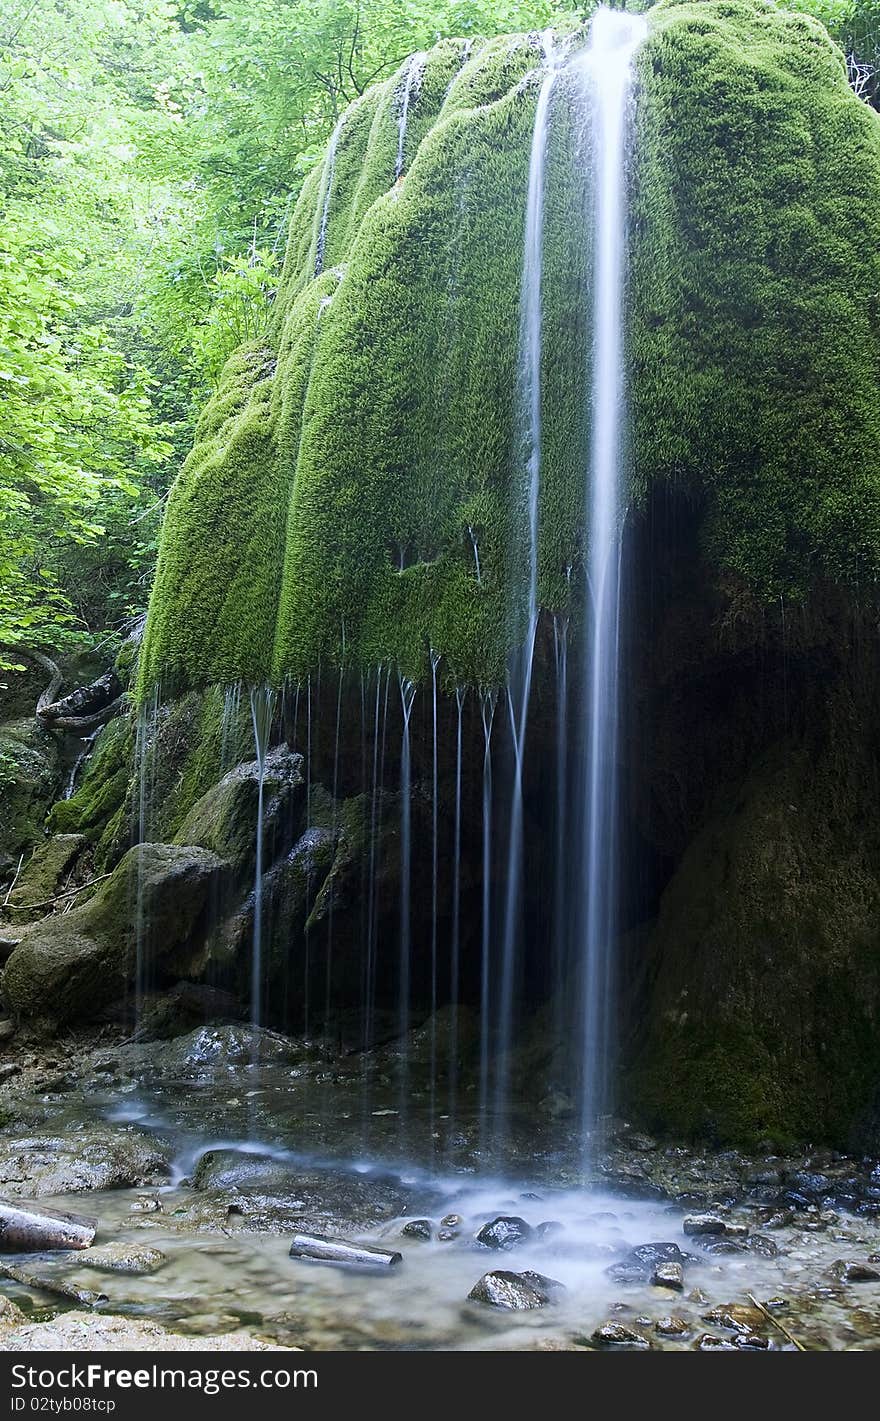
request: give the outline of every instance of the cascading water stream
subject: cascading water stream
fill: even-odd
[[[461,830],[462,808],[462,724],[465,690],[459,687],[456,691],[457,720],[456,725],[455,791],[452,902],[452,920],[450,958],[450,1002],[451,1014],[449,1035],[448,1088],[448,1113],[452,1128],[455,1128],[458,1087],[460,961],[461,915]]]
[[[498,1061],[495,1098],[496,1121],[501,1122],[507,1108],[508,1078],[507,1063],[512,1042],[516,967],[519,947],[523,842],[522,767],[538,619],[538,522],[541,470],[542,287],[545,177],[551,96],[560,69],[552,31],[546,31],[541,40],[546,70],[539,89],[530,154],[521,291],[517,399],[517,415],[526,479],[528,522],[528,576],[526,640],[521,652],[516,701],[508,695],[514,758],[498,1023]]]
[[[642,17],[600,9],[592,20],[589,48],[578,63],[592,118],[595,148],[593,260],[593,336],[590,457],[586,513],[590,544],[589,560],[590,614],[586,618],[584,714],[587,730],[583,791],[584,828],[581,873],[582,1052],[581,1121],[584,1141],[595,1137],[608,1106],[613,1014],[613,944],[616,920],[618,803],[616,770],[619,712],[619,645],[621,606],[621,540],[625,414],[624,313],[626,246],[627,111],[633,76],[632,60],[647,28]]]
[[[401,676],[400,689],[402,716],[401,760],[401,789],[400,832],[401,854],[399,996],[398,1019],[400,1040],[404,1041],[409,1027],[411,1002],[411,898],[412,880],[411,791],[412,770],[411,761],[411,717],[417,689],[412,682]],[[401,1074],[401,1113],[405,1115],[408,1090],[408,1072],[405,1052]]]
[[[336,123],[330,138],[325,159],[322,181],[322,197],[318,229],[315,241],[315,253],[314,272],[315,278],[323,273],[328,224],[335,171],[337,147],[347,115],[347,110]]]
[[[491,944],[492,923],[491,919],[492,813],[493,780],[492,769],[492,747],[491,742],[496,703],[492,693],[485,693],[481,700],[481,714],[484,742],[482,785],[482,902],[481,925],[479,1113],[481,1135],[485,1130],[487,1116],[490,1074]]]
[[[263,985],[262,952],[263,912],[264,802],[265,768],[274,707],[274,693],[268,688],[252,688],[250,694],[251,715],[257,763],[257,783],[258,787],[257,806],[256,845],[251,972],[251,1021],[254,1029],[262,1025],[262,999]]]
[[[418,97],[427,57],[423,51],[415,54],[408,60],[402,81],[402,90],[399,101],[398,126],[398,144],[394,176],[396,181],[402,176],[405,165],[405,147],[410,107],[413,99]]]

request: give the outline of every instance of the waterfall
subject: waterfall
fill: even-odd
[[[426,53],[420,52],[411,56],[406,65],[399,94],[398,131],[398,144],[394,176],[396,181],[403,174],[405,162],[405,145],[410,106],[414,98],[418,97],[427,58]]]
[[[593,260],[593,340],[590,455],[586,516],[589,533],[589,582],[592,612],[586,619],[584,716],[587,729],[582,789],[584,821],[581,872],[582,1051],[581,1122],[585,1139],[595,1133],[608,1104],[613,1008],[613,946],[616,924],[618,802],[616,764],[619,712],[619,647],[621,604],[621,540],[625,407],[623,328],[626,248],[626,150],[627,116],[634,53],[647,30],[644,18],[602,9],[593,17],[589,47],[579,63],[592,115],[595,146]]]
[[[335,170],[337,147],[347,114],[346,110],[335,125],[328,144],[322,178],[322,195],[319,224],[315,244],[314,276],[318,278],[323,272],[330,207]],[[331,298],[327,297],[322,301],[319,316],[324,304]]]
[[[530,155],[521,289],[517,399],[517,415],[526,479],[528,519],[528,574],[526,639],[521,654],[517,703],[508,695],[514,758],[499,1008],[499,1066],[496,1073],[496,1114],[500,1121],[506,1109],[507,1073],[504,1067],[512,1041],[516,969],[520,928],[523,828],[522,767],[538,618],[538,519],[541,466],[542,285],[545,175],[551,94],[559,71],[552,31],[546,31],[541,39],[545,68],[537,100]]]
[[[256,752],[258,793],[257,804],[256,848],[251,975],[251,1021],[255,1028],[262,1024],[262,1001],[263,979],[262,971],[263,865],[263,819],[265,770],[274,704],[274,693],[267,688],[253,688],[250,693],[250,705]]]
[[[411,961],[411,891],[412,887],[411,796],[411,784],[412,776],[410,723],[416,692],[414,683],[400,676],[400,689],[402,716],[402,732],[400,765],[401,787],[400,831],[401,857],[400,915],[399,1030],[401,1042],[405,1042],[410,1023]],[[403,1068],[401,1072],[401,1098],[403,1115],[407,1101],[408,1071],[404,1046]]]
[[[450,994],[451,1016],[449,1038],[449,1081],[448,1114],[453,1130],[456,1122],[458,1078],[458,1016],[460,985],[461,847],[462,791],[462,716],[466,691],[458,686],[456,690],[457,719],[456,724],[455,788],[452,900],[452,921],[450,963]]]
[[[479,1113],[481,1133],[485,1128],[490,1070],[491,905],[492,827],[492,802],[493,788],[491,740],[495,710],[495,699],[491,693],[485,693],[481,701],[481,714],[484,742],[482,786],[482,898],[480,996],[480,1052]]]

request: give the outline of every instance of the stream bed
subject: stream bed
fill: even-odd
[[[532,1127],[512,1139],[502,1169],[481,1143],[481,1121],[464,1105],[454,1122],[416,1089],[405,1119],[385,1059],[374,1078],[313,1062],[243,1063],[239,1028],[203,1029],[175,1043],[78,1050],[50,1069],[38,1058],[2,1087],[6,1124],[0,1139],[0,1193],[90,1215],[99,1222],[92,1250],[1,1259],[29,1271],[28,1282],[4,1280],[0,1346],[9,1349],[95,1345],[164,1347],[158,1328],[195,1345],[329,1349],[570,1349],[595,1347],[724,1350],[880,1348],[880,1170],[875,1163],[817,1151],[802,1157],[696,1151],[657,1142],[617,1122],[615,1140],[589,1171],[560,1141],[558,1121]],[[403,1258],[396,1267],[367,1272],[289,1257],[295,1232],[316,1232],[394,1250]],[[552,1300],[513,1311],[468,1298],[481,1277],[496,1270],[539,1278]],[[516,1222],[500,1229],[505,1247],[487,1247],[476,1235],[498,1217]]]

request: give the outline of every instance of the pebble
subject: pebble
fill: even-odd
[[[427,1219],[415,1219],[407,1222],[401,1230],[401,1235],[426,1240],[431,1240],[433,1233],[433,1227],[431,1221]]]
[[[659,1318],[654,1324],[654,1331],[664,1336],[681,1336],[689,1331],[688,1323],[681,1317],[674,1315]]]

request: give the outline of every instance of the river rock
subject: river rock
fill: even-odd
[[[529,1241],[533,1233],[531,1226],[519,1216],[498,1216],[482,1226],[475,1237],[478,1244],[488,1248],[507,1251]]]
[[[105,1005],[122,997],[134,978],[136,967],[139,911],[148,925],[147,950],[152,970],[180,975],[198,947],[193,934],[212,885],[224,867],[218,856],[197,848],[178,848],[163,844],[141,844],[130,850],[91,900],[65,914],[46,917],[23,932],[2,974],[3,997],[16,1015],[58,1024],[96,1016]]]
[[[493,1270],[483,1275],[467,1295],[469,1300],[506,1310],[529,1310],[545,1306],[557,1300],[565,1291],[564,1285],[531,1270],[519,1273],[506,1270]]]
[[[703,1334],[693,1342],[693,1350],[708,1351],[733,1351],[737,1350],[735,1341],[712,1334]]]
[[[737,1332],[749,1333],[762,1325],[765,1319],[759,1309],[749,1305],[734,1302],[717,1305],[704,1315],[702,1321]]]
[[[671,1260],[666,1260],[657,1264],[651,1277],[651,1285],[672,1289],[678,1291],[683,1291],[684,1279],[682,1264]]]
[[[619,1322],[612,1320],[607,1320],[592,1333],[592,1341],[597,1345],[603,1347],[621,1346],[644,1349],[650,1347],[650,1342],[642,1333]]]
[[[138,1187],[165,1181],[169,1171],[169,1151],[162,1143],[135,1127],[106,1127],[69,1131],[62,1136],[39,1132],[25,1137],[0,1137],[0,1187],[7,1196],[37,1198],[76,1192]]]
[[[654,1324],[654,1331],[663,1336],[678,1337],[687,1333],[690,1329],[686,1320],[676,1315],[670,1315],[656,1320]]]
[[[831,1267],[830,1272],[832,1277],[837,1281],[845,1284],[880,1281],[880,1270],[869,1263],[858,1260],[837,1260]]]
[[[725,1221],[719,1216],[711,1214],[699,1214],[685,1217],[682,1225],[684,1234],[688,1236],[723,1235],[726,1231]]]
[[[137,1276],[155,1273],[166,1261],[165,1255],[157,1248],[138,1244],[134,1242],[114,1241],[92,1249],[82,1259],[83,1266],[104,1272]]]
[[[666,1263],[675,1263],[682,1269],[691,1259],[673,1242],[653,1242],[635,1246],[618,1262],[611,1265],[605,1270],[607,1276],[615,1282],[625,1284],[641,1283],[650,1281],[657,1267]]]
[[[404,1226],[401,1231],[402,1236],[410,1237],[425,1240],[430,1240],[433,1236],[433,1226],[430,1220],[426,1219],[415,1219],[407,1222]]]

